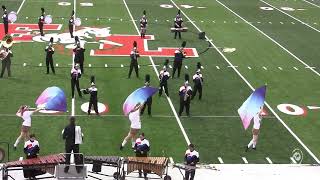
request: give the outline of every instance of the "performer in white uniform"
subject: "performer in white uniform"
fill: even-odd
[[[128,134],[124,139],[121,145],[120,146],[120,150],[122,150],[126,143],[130,140],[131,140],[132,144],[132,148],[134,148],[135,144],[135,142],[136,136],[141,128],[140,112],[144,104],[138,103],[137,103],[133,109],[129,112],[129,119],[131,123],[130,128],[130,130]]]
[[[262,117],[262,112],[263,108],[261,107],[260,113],[259,111],[253,118],[253,122],[254,122],[252,131],[253,137],[252,139],[246,147],[246,151],[248,151],[248,150],[252,145],[252,149],[256,150],[256,146],[258,139],[259,131],[261,123]]]
[[[37,109],[33,111],[30,110],[28,106],[24,105],[25,106],[21,106],[16,114],[17,116],[22,118],[23,122],[22,123],[20,136],[17,138],[14,144],[14,149],[16,149],[16,148],[19,143],[22,137],[23,139],[24,137],[24,141],[27,141],[29,138],[29,132],[31,127],[31,123],[32,121],[31,117],[35,111],[36,112],[37,112],[42,109]]]

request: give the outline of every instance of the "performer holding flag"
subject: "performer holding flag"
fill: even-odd
[[[186,112],[187,116],[190,116],[190,111],[189,113],[191,97],[192,93],[192,89],[190,85],[189,84],[189,75],[187,74],[185,74],[185,81],[184,85],[180,87],[179,92],[180,98],[180,102],[179,115],[180,117],[184,109],[184,107],[186,108]]]
[[[32,121],[31,116],[34,115],[32,114],[41,110],[42,109],[38,108],[37,109],[33,111],[26,105],[20,107],[16,114],[17,116],[22,118],[23,122],[22,123],[20,135],[16,140],[13,146],[15,150],[22,138],[24,138],[24,141],[27,141],[29,137],[29,132],[31,127],[31,123]]]
[[[74,12],[75,14],[74,9],[71,14],[70,18],[68,22],[69,26],[68,24],[69,27],[69,31],[71,38],[74,38],[73,34],[74,28]]]
[[[170,73],[167,70],[168,65],[169,61],[169,59],[166,59],[163,69],[163,70],[160,71],[159,76],[160,83],[159,90],[159,96],[163,95],[162,94],[163,89],[164,89],[167,96],[169,96],[168,89],[168,84],[167,82],[170,77]]]
[[[3,17],[2,15],[3,22],[5,33],[6,34],[8,34],[8,25],[9,23],[7,10],[5,6],[3,5],[2,4],[3,13]]]
[[[140,20],[140,28],[141,28],[140,30],[141,38],[145,38],[145,36],[147,28],[147,22],[148,24],[146,16],[146,12],[144,9],[143,14],[143,15],[141,19]]]
[[[172,78],[174,78],[175,73],[178,68],[178,79],[180,76],[181,68],[183,63],[183,59],[186,57],[186,53],[185,53],[184,49],[186,45],[186,41],[183,41],[182,45],[181,45],[182,47],[175,51],[174,58],[173,70],[172,74]]]
[[[43,28],[45,20],[45,12],[44,8],[41,8],[41,14],[39,18],[38,19],[38,24],[41,36],[44,36]]]
[[[130,54],[131,61],[130,63],[130,67],[128,77],[129,79],[131,76],[131,75],[133,68],[135,69],[136,77],[139,78],[139,74],[138,70],[139,72],[138,65],[138,59],[140,56],[140,55],[137,49],[137,43],[135,40],[133,44],[133,49]]]
[[[151,116],[152,104],[152,96],[150,96],[144,104],[145,104],[142,108],[140,114],[141,115],[143,115],[144,111],[147,105],[148,107],[148,115]],[[149,87],[150,85],[150,76],[148,73],[145,77],[145,86],[143,87]]]
[[[51,67],[52,73],[55,74],[55,71],[53,63],[53,56],[54,52],[53,41],[53,37],[51,37],[48,46],[47,45],[45,49],[46,55],[46,62],[47,74],[49,74],[49,64]]]
[[[196,96],[197,91],[199,91],[199,100],[201,100],[202,96],[202,91],[203,81],[203,77],[201,71],[201,64],[199,61],[197,64],[197,70],[195,74],[193,75],[194,89],[191,100]]]
[[[253,150],[256,150],[256,147],[258,140],[259,131],[262,119],[262,115],[263,109],[262,106],[260,112],[257,113],[253,118],[253,122],[252,137],[253,135],[252,139],[246,147],[246,152],[252,147]]]

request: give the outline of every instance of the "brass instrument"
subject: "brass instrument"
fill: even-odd
[[[188,90],[188,86],[184,88],[186,89],[183,91],[185,91],[184,100],[185,101],[187,101],[188,96],[189,98]]]
[[[13,44],[13,40],[12,36],[8,35],[5,35],[2,40],[0,46],[0,60],[4,60],[9,54],[10,53],[11,53],[9,48],[11,48]]]

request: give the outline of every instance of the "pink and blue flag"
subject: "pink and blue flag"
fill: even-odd
[[[38,108],[43,108],[46,110],[56,111],[65,112],[67,111],[67,107],[66,98],[64,91],[58,87],[54,87],[49,87],[43,91],[36,101],[36,104]]]
[[[258,113],[260,112],[264,104],[266,91],[266,87],[265,85],[255,90],[242,105],[238,110],[244,129],[246,130],[249,126],[253,117]]]
[[[142,103],[146,102],[148,98],[155,94],[158,90],[158,88],[150,87],[143,87],[136,90],[129,95],[125,101],[123,105],[123,112],[126,117],[133,108],[134,108],[137,103]]]

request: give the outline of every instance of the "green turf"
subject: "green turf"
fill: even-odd
[[[237,115],[237,109],[250,94],[251,90],[215,49],[210,49],[196,58],[189,58],[183,63],[190,68],[182,70],[182,78],[169,79],[169,93],[176,111],[179,106],[178,88],[184,83],[183,77],[184,73],[194,74],[196,62],[200,61],[204,67],[203,72],[205,81],[203,101],[193,100],[191,106],[191,117],[180,117],[182,124],[189,138],[198,147],[202,163],[219,163],[217,157],[221,157],[225,163],[243,163],[240,157],[246,157],[249,163],[267,163],[265,157],[270,157],[274,163],[290,163],[290,156],[296,147],[304,152],[304,163],[314,163],[314,161],[303,148],[270,112],[263,122],[257,151],[245,153],[243,148],[251,138],[251,130],[244,131]],[[275,107],[281,103],[292,103],[300,106],[317,105],[317,97],[320,96],[317,83],[319,77],[274,43],[216,2],[212,0],[197,1],[189,0],[176,0],[177,5],[186,4],[197,6],[205,6],[205,9],[194,8],[182,9],[208,36],[217,47],[236,47],[236,52],[225,55],[231,63],[237,66],[240,73],[255,87],[268,83],[267,101],[276,112],[284,121],[318,157],[320,156],[318,111],[311,111],[304,117],[295,117],[283,114]],[[14,54],[12,71],[13,77],[0,80],[2,99],[0,104],[1,140],[13,143],[19,132],[21,120],[13,115],[21,104],[33,104],[37,96],[47,87],[55,85],[65,90],[68,100],[68,112],[61,116],[33,116],[32,131],[38,135],[41,146],[41,155],[64,152],[61,131],[66,124],[71,110],[70,73],[71,53],[66,49],[54,55],[55,63],[59,64],[56,75],[45,75],[45,67],[35,67],[44,62],[46,43],[20,43],[14,45]],[[109,116],[97,117],[87,117],[80,109],[81,104],[88,101],[89,96],[81,100],[76,95],[76,115],[84,115],[77,118],[85,134],[84,143],[80,150],[87,155],[134,155],[129,147],[122,152],[117,149],[128,130],[129,123],[126,117],[122,116],[122,104],[128,94],[137,88],[143,86],[145,74],[151,74],[151,86],[158,86],[156,74],[150,64],[149,57],[140,58],[140,78],[126,79],[128,70],[129,57],[93,57],[89,55],[90,49],[98,49],[98,44],[86,44],[85,73],[80,82],[82,88],[89,86],[90,75],[95,75],[99,91],[99,101],[108,104],[110,109]],[[317,56],[317,46],[319,42],[316,32],[299,23],[291,24],[292,19],[278,11],[266,12],[259,9],[262,3],[257,0],[225,0],[221,2],[228,6],[310,65],[318,67]],[[148,34],[155,35],[155,41],[149,41],[149,49],[156,49],[160,47],[179,47],[184,39],[189,47],[194,47],[200,52],[207,49],[208,42],[198,39],[198,30],[184,17],[185,23],[190,32],[183,33],[183,40],[175,40],[169,30],[177,11],[176,7],[167,9],[161,8],[159,4],[173,4],[168,0],[128,0],[127,4],[134,19],[140,19],[143,10],[146,10],[149,22]],[[166,98],[155,96],[153,102],[153,117],[142,116],[142,128],[151,142],[151,156],[170,156],[181,162],[187,145]],[[111,27],[111,34],[138,34],[122,0],[93,0],[94,7],[81,7],[77,0],[77,16],[81,17],[83,26],[100,27]],[[68,32],[67,20],[74,5],[64,7],[58,6],[56,1],[39,1],[27,0],[20,11],[18,23],[36,23],[41,7],[45,7],[47,14],[53,14],[54,22],[63,24],[61,32]],[[301,14],[289,13],[309,22],[313,21],[317,18],[316,9],[308,9]],[[275,6],[310,7],[309,5],[289,1],[284,4],[270,0]],[[10,2],[0,1],[12,9],[18,9],[21,1]],[[20,144],[18,151],[12,153],[10,159],[16,159],[23,155]],[[153,58],[159,72],[165,58]],[[27,63],[27,67],[23,67],[22,63]],[[109,68],[102,68],[107,64]],[[268,67],[265,71],[262,66]],[[88,68],[91,63],[93,68]],[[299,68],[298,72],[293,67]],[[282,71],[277,68],[282,67]],[[122,63],[125,67],[121,68]]]

